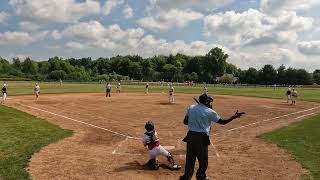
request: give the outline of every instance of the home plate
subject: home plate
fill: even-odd
[[[175,146],[163,146],[166,150],[170,150],[175,149]]]

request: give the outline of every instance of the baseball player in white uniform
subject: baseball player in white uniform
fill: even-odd
[[[291,88],[287,88],[289,89],[286,91],[287,101],[288,104],[289,102],[292,98],[292,92]]]
[[[168,159],[170,169],[175,170],[181,169],[181,166],[175,163],[172,154],[163,147],[160,145],[160,141],[154,127],[154,123],[152,121],[148,121],[145,125],[146,132],[144,133],[143,140],[143,144],[144,146],[148,146],[149,152],[149,159],[148,164],[152,169],[156,170],[159,168],[159,164],[157,158],[156,160],[157,155],[161,155],[167,158],[167,161]]]
[[[205,83],[203,93],[207,93],[208,95],[208,89],[206,84]]]
[[[298,96],[298,93],[293,87],[291,95],[292,103],[294,106],[296,104],[296,100]]]
[[[38,100],[40,93],[40,87],[38,83],[35,84],[34,92],[36,96],[36,100]]]
[[[116,88],[116,92],[119,93],[121,92],[121,85],[119,81],[118,84]]]
[[[7,86],[5,82],[2,89],[3,90],[1,90],[3,95],[2,98],[2,99],[1,103],[4,104],[6,100],[7,95],[7,91],[6,86]]]
[[[106,97],[111,97],[111,93],[110,95],[111,91],[111,85],[108,81],[106,84]]]
[[[174,90],[174,88],[172,82],[169,86],[169,103],[175,103]]]

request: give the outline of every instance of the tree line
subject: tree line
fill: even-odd
[[[109,58],[101,57],[93,61],[90,57],[77,59],[73,58],[64,59],[60,57],[52,57],[45,61],[37,61],[27,58],[22,61],[18,58],[13,58],[12,62],[0,57],[0,78],[27,79],[42,81],[47,80],[93,81],[98,81],[103,80],[107,81],[118,80],[128,80],[130,79],[148,81],[173,81],[178,82],[191,81],[211,83],[217,83],[217,78],[227,74],[232,76],[236,81],[229,80],[224,78],[220,78],[226,83],[259,84],[267,85],[280,84],[296,85],[298,84],[303,85],[316,83],[320,85],[320,69],[315,70],[312,74],[303,69],[287,68],[283,65],[277,68],[270,65],[265,65],[260,69],[250,68],[246,70],[242,70],[234,65],[227,62],[228,54],[224,53],[222,49],[216,47],[210,50],[206,55],[200,56],[188,56],[183,54],[179,54],[166,56],[162,55],[144,58],[138,55],[117,56]]]

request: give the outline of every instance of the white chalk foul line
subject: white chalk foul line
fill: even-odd
[[[220,156],[217,149],[213,144],[212,142],[211,145],[214,149],[216,155],[219,159]]]
[[[46,113],[61,117],[72,121],[87,125],[88,126],[89,126],[99,129],[110,132],[117,135],[125,137],[129,139],[136,139],[140,140],[141,138],[134,137],[130,136],[108,129],[98,126],[88,123],[78,120],[62,115],[48,111],[42,109],[27,105],[21,104],[23,103],[17,103],[19,104],[26,107],[33,109],[40,110],[38,111],[46,112]]]
[[[295,118],[293,119],[295,120],[308,116],[315,115],[317,113],[311,113],[303,115],[302,115]]]
[[[118,149],[119,148],[120,148],[122,144],[126,142],[128,139],[128,137],[126,137],[126,139],[122,141],[117,145],[119,146],[115,146],[117,147],[112,151],[112,154],[116,154]]]
[[[304,110],[291,113],[284,115],[278,116],[273,118],[267,119],[260,121],[259,121],[245,125],[234,128],[227,130],[226,131],[221,133],[216,133],[212,135],[218,135],[224,133],[233,131],[244,128],[257,124],[264,122],[266,122],[281,118],[296,114],[309,111],[319,108],[320,108],[320,106],[316,106],[318,107],[314,107],[309,109]],[[304,117],[303,115],[302,117]]]

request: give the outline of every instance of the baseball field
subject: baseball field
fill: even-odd
[[[0,106],[0,167],[0,179],[149,179],[177,179],[184,171],[170,171],[165,158],[160,158],[161,168],[157,171],[149,170],[145,164],[148,160],[147,155],[148,151],[142,144],[145,121],[153,120],[162,145],[170,150],[178,163],[184,167],[185,159],[185,144],[181,141],[188,130],[183,124],[183,119],[188,105],[194,104],[193,97],[198,96],[202,93],[203,87],[175,86],[176,104],[168,104],[167,86],[151,86],[148,94],[144,94],[144,85],[122,85],[122,93],[115,93],[115,85],[110,98],[104,97],[105,84],[90,84],[68,83],[41,83],[41,95],[37,102],[33,94],[33,82],[8,82],[8,99],[6,103],[8,107]],[[319,130],[320,89],[314,88],[298,88],[299,98],[296,105],[287,104],[284,95],[286,88],[240,87],[218,87],[208,86],[209,94],[214,95],[214,108],[223,118],[232,115],[236,110],[245,111],[246,115],[225,126],[214,125],[211,135],[212,144],[209,149],[209,167],[206,174],[213,179],[284,179],[319,178]],[[287,126],[296,123],[285,129],[279,129]],[[271,133],[275,128],[280,130]],[[300,121],[308,118],[311,120]]]

